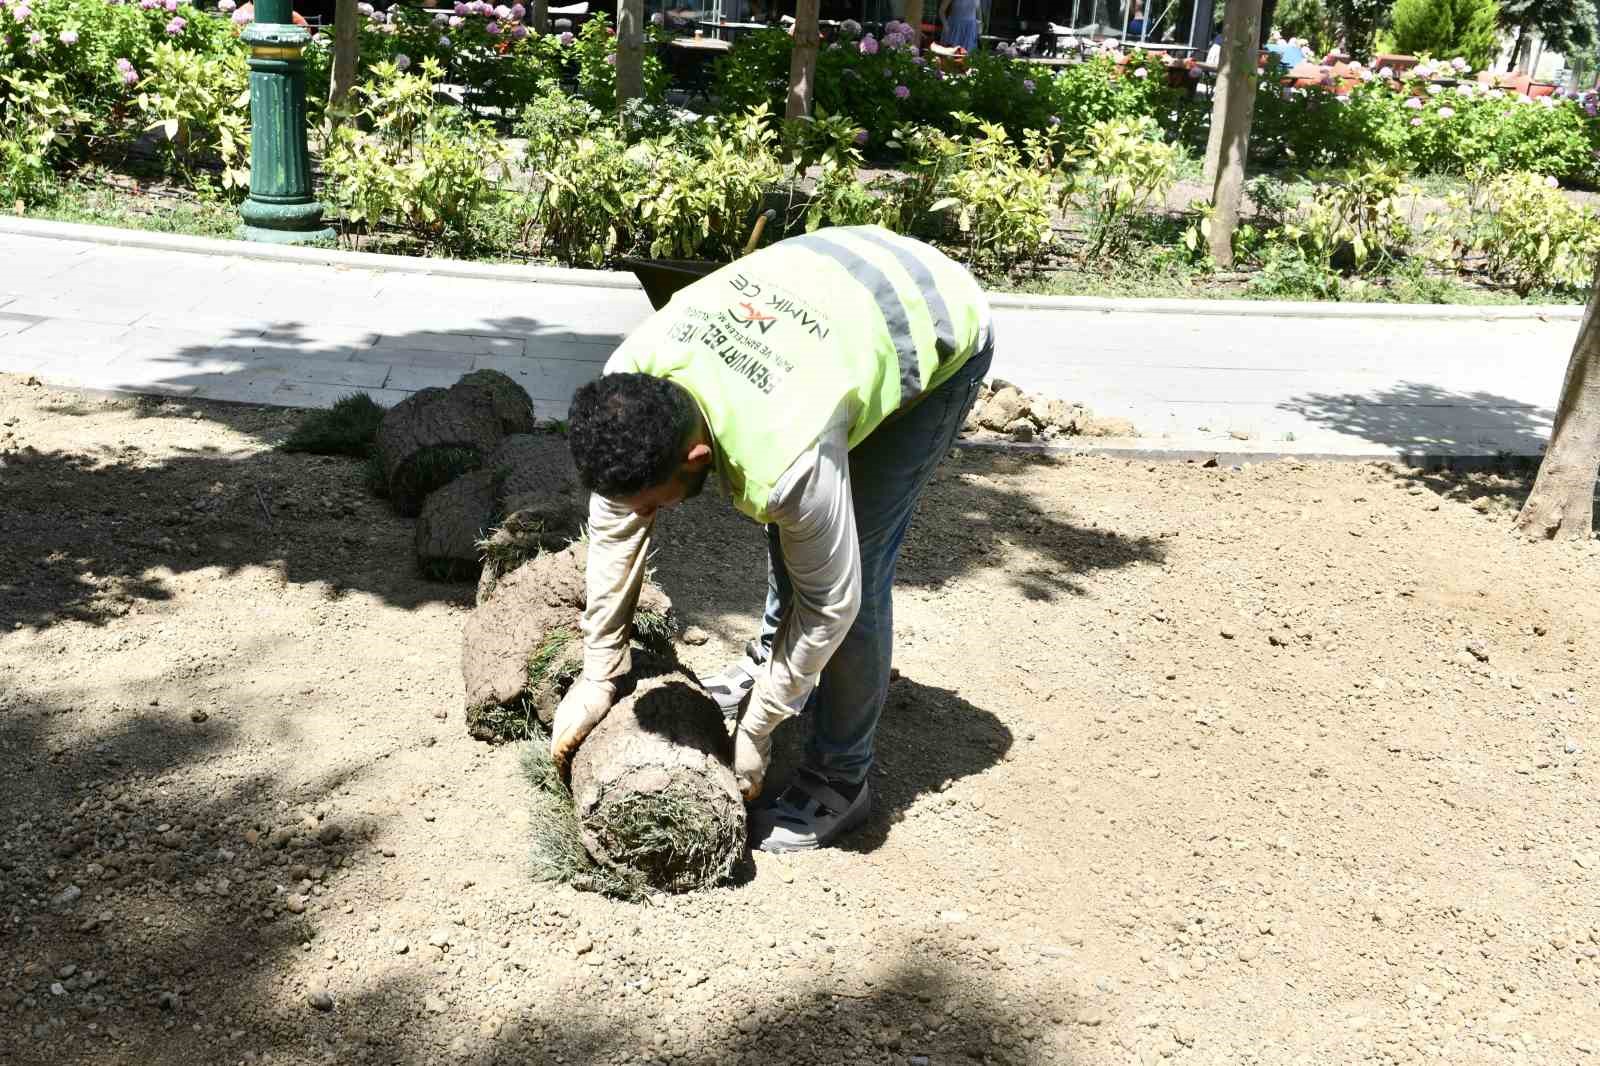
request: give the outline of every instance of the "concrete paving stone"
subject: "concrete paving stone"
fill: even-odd
[[[111,356],[124,350],[122,339],[129,330],[126,325],[87,322],[59,319],[47,319],[16,333],[0,337],[0,352],[27,352],[39,354],[47,358],[69,358],[75,355],[88,354]]]
[[[603,364],[621,343],[621,337],[586,335],[566,333],[559,335],[541,335],[528,338],[524,353],[529,358],[545,360],[559,360]],[[589,339],[567,339],[575,336]]]
[[[572,395],[581,385],[599,376],[603,367],[602,363],[565,360],[532,360],[524,358],[497,356],[479,356],[473,369],[494,369],[506,373],[519,383],[534,398],[569,403]]]
[[[290,347],[311,352],[321,349],[354,349],[371,347],[380,335],[375,330],[285,318],[276,322],[261,334],[260,339],[263,344]]]
[[[394,366],[383,383],[383,387],[411,391],[431,387],[447,388],[457,382],[464,372],[453,368],[437,368],[422,366]]]
[[[14,335],[39,324],[46,320],[35,316],[17,315],[10,315],[0,311],[0,337]]]
[[[191,311],[169,310],[153,310],[136,323],[140,328],[177,330],[209,334],[214,338],[213,343],[221,343],[258,338],[275,324],[274,320],[266,316],[256,318],[220,313],[209,308],[204,307]]]
[[[178,360],[189,358],[201,358],[219,346],[219,338],[212,332],[147,327],[141,323],[129,329],[122,339],[129,355],[148,356],[165,356]]]
[[[351,359],[360,362],[376,362],[398,367],[428,368],[442,370],[454,370],[459,374],[472,369],[477,356],[461,353],[374,347],[354,352]]]
[[[128,326],[145,315],[148,308],[136,305],[120,306],[97,306],[80,304],[76,301],[54,295],[25,294],[5,304],[4,310],[8,313],[34,316],[43,318],[108,325]]]
[[[252,360],[250,367],[252,372],[262,374],[280,373],[287,380],[342,386],[347,388],[364,389],[381,387],[390,372],[388,364],[362,363],[347,360],[332,360],[304,357]]]
[[[410,350],[426,350],[473,355],[488,354],[522,354],[525,338],[519,335],[513,336],[481,335],[449,333],[412,332],[399,334],[386,333],[378,338],[375,348],[394,348]]]
[[[24,350],[12,352],[0,350],[0,373],[19,374],[28,374],[36,371],[49,360],[45,355]]]
[[[197,398],[243,403],[272,404],[278,402],[274,399],[277,389],[286,381],[278,374],[237,374],[219,373],[215,374],[200,374],[188,379],[184,383],[193,389],[191,395]]]

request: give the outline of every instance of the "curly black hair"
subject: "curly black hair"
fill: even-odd
[[[695,430],[698,417],[696,404],[686,389],[670,381],[643,373],[606,374],[578,388],[569,411],[569,441],[576,468],[584,487],[606,498],[618,499],[666,482],[683,461],[685,447]]]

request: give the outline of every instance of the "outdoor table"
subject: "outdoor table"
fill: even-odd
[[[680,49],[718,53],[725,53],[731,50],[732,46],[729,42],[717,38],[695,37],[675,37],[668,42],[671,47]]]
[[[768,23],[706,20],[698,20],[696,24],[719,35],[727,32],[729,41],[739,33],[757,31],[772,28]]]
[[[1080,63],[1080,59],[1072,57],[1029,57],[1021,57],[1020,61],[1028,64],[1050,68],[1062,68]]]
[[[1177,43],[1141,42],[1135,39],[1129,39],[1122,42],[1125,48],[1155,52],[1188,53],[1196,50],[1189,45]]]

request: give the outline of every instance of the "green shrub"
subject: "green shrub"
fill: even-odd
[[[1043,252],[1053,239],[1051,219],[1051,173],[1048,160],[1019,150],[1001,125],[980,121],[969,115],[957,115],[958,120],[976,132],[952,137],[936,133],[926,138],[924,157],[938,176],[932,191],[939,196],[927,209],[930,214],[948,213],[956,225],[952,243],[969,265],[977,268],[1011,270],[1030,262]],[[1039,141],[1030,146],[1039,151]],[[912,187],[921,196],[919,184]]]
[[[1076,165],[1069,173],[1061,195],[1063,208],[1072,207],[1082,212],[1090,223],[1087,254],[1092,258],[1126,252],[1134,218],[1162,202],[1177,178],[1178,149],[1162,140],[1160,129],[1152,118],[1098,122],[1088,129],[1086,142],[1070,159]]]
[[[1396,171],[1371,164],[1364,168],[1352,168],[1334,175],[1330,181],[1317,184],[1286,219],[1280,231],[1281,239],[1297,245],[1307,260],[1325,271],[1341,266],[1358,272],[1374,261],[1381,266],[1393,260],[1405,250],[1413,233],[1398,204],[1407,190]]]
[[[1497,30],[1499,6],[1496,0],[1396,0],[1391,13],[1390,28],[1393,46],[1403,54],[1463,58],[1475,68],[1483,67],[1492,60],[1498,49]]]
[[[575,44],[578,88],[583,97],[595,106],[607,112],[616,111],[616,40],[606,16],[598,13],[583,25]],[[649,44],[648,37],[643,63],[643,99],[650,104],[661,104],[665,99],[669,74]]]
[[[1443,221],[1436,230],[1435,256],[1455,268],[1465,255],[1481,256],[1486,274],[1525,296],[1531,293],[1581,290],[1589,285],[1595,262],[1600,255],[1600,217],[1591,209],[1574,203],[1562,195],[1554,179],[1530,173],[1505,174],[1476,184],[1469,193],[1452,195]]]
[[[468,119],[458,109],[433,102],[433,85],[443,72],[436,60],[424,60],[418,74],[403,73],[393,64],[378,64],[371,80],[353,89],[360,104],[359,124],[340,126],[323,161],[329,199],[339,207],[346,223],[395,226],[428,243],[460,248],[469,246],[475,222],[497,193],[493,173],[506,162],[506,153],[490,124]]]
[[[146,75],[139,85],[137,102],[150,130],[160,130],[175,169],[192,179],[196,166],[220,164],[222,187],[244,193],[249,184],[249,104],[248,67],[242,50],[232,50],[212,56],[162,43],[146,57]]]
[[[1324,0],[1280,0],[1275,13],[1275,25],[1285,37],[1306,39],[1310,53],[1318,57],[1326,55],[1340,39],[1340,29],[1335,10]]]

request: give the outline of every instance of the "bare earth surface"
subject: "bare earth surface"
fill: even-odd
[[[882,729],[875,817],[846,849],[792,859],[758,856],[739,885],[635,906],[529,880],[528,796],[516,749],[470,741],[460,719],[459,637],[471,591],[413,576],[409,525],[364,493],[357,463],[272,452],[296,414],[189,402],[84,399],[0,375],[0,1061],[10,1066],[278,1063],[1074,1063],[1575,1063],[1600,1061],[1600,727],[1590,701],[1600,660],[1600,563],[1593,546],[1525,545],[1505,532],[1519,483],[1481,476],[1470,483],[1365,465],[1273,463],[1237,470],[961,450],[941,471],[901,560],[898,671]],[[662,522],[658,577],[709,643],[684,649],[691,666],[713,669],[753,630],[763,579],[760,535],[709,494]]]

